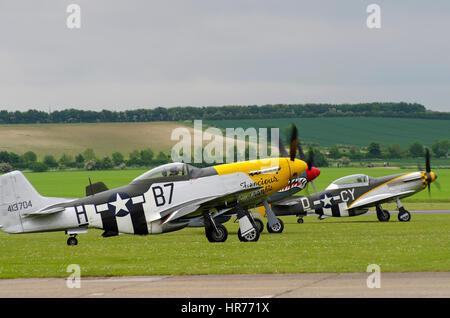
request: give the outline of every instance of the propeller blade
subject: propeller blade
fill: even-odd
[[[299,156],[301,160],[306,162],[306,158],[301,146],[301,144],[302,143],[298,142],[298,147],[297,147],[299,152]]]
[[[438,181],[434,181],[433,184],[435,184],[439,191],[441,190],[440,183]]]
[[[312,179],[310,182],[312,185],[315,192],[317,193],[317,189]]]
[[[314,164],[314,152],[312,148],[311,148],[309,152],[308,162],[307,160],[308,169],[312,169],[311,168]]]
[[[279,153],[281,157],[288,157],[288,154],[282,142],[282,140],[280,136],[279,138]]]
[[[425,152],[426,166],[426,171],[427,173],[431,172],[430,157],[430,153],[428,148],[425,148]]]
[[[290,160],[293,161],[295,160],[297,148],[298,141],[297,139],[298,135],[298,131],[296,126],[293,123],[292,128],[292,130],[290,144],[290,151],[289,156],[290,154]]]

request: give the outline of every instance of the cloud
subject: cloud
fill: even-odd
[[[437,1],[430,4],[421,1],[379,2],[382,10],[382,29],[370,31],[366,26],[366,3],[359,1],[340,2],[260,1],[134,1],[130,2],[78,1],[82,10],[82,29],[70,30],[65,27],[66,6],[74,1],[52,1],[40,2],[6,2],[0,9],[0,28],[2,35],[0,46],[0,107],[10,110],[34,108],[46,110],[72,107],[97,110],[163,106],[289,103],[324,102],[407,101],[422,103],[432,109],[450,111],[448,89],[450,82],[449,41],[443,40],[443,31],[450,29],[449,4]]]

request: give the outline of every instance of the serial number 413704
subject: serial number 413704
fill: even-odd
[[[11,212],[19,211],[24,209],[28,209],[28,208],[32,207],[32,203],[30,199],[29,201],[27,201],[17,202],[8,206],[8,211]]]

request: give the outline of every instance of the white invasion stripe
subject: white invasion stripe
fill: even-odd
[[[116,216],[116,220],[119,232],[124,233],[134,234],[134,230],[132,222],[130,213],[126,214],[128,215],[122,216],[117,216],[117,213]]]
[[[94,205],[85,205],[85,209],[88,217],[89,225],[92,227],[101,228],[102,226],[101,214],[97,212]]]
[[[132,198],[132,203],[135,204],[143,203],[144,201],[144,197],[143,195],[139,195],[139,196],[132,197],[131,200]]]
[[[330,208],[323,208],[323,214],[328,216],[332,216],[332,209]]]
[[[344,201],[343,203],[339,203],[340,216],[343,217],[348,217],[349,215],[347,208],[347,205]]]

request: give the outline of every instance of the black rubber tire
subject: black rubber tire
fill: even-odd
[[[411,218],[411,216],[410,212],[404,209],[400,211],[399,210],[398,219],[401,222],[409,222]]]
[[[242,236],[241,233],[240,228],[238,231],[238,237],[241,242],[255,242],[259,240],[260,234],[258,230],[256,229],[250,233],[245,236]]]
[[[277,217],[278,223],[273,227],[267,226],[267,229],[269,233],[279,234],[283,232],[284,228],[284,224],[282,220],[278,218]]]
[[[78,240],[74,237],[69,237],[67,241],[67,245],[70,246],[76,246],[78,244]]]
[[[264,229],[264,224],[260,219],[256,218],[254,219],[255,227],[258,231],[260,233],[262,233]]]
[[[377,217],[380,222],[388,222],[390,218],[390,214],[389,211],[381,209],[377,207],[376,209]]]
[[[217,223],[216,228],[212,227],[207,230],[206,232],[206,236],[209,242],[214,243],[226,242],[228,236],[228,232],[224,225],[218,224]],[[216,230],[217,227],[217,232]]]

